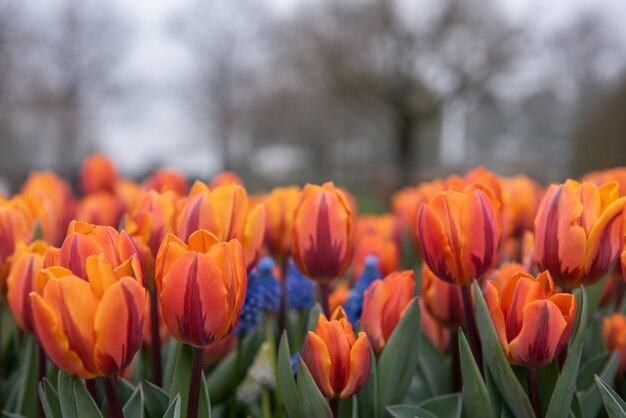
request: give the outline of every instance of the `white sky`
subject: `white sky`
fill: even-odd
[[[133,0],[119,4],[133,27],[133,34],[127,56],[119,75],[127,83],[137,83],[143,87],[129,106],[119,109],[108,109],[103,119],[98,147],[116,160],[123,174],[136,175],[154,165],[172,166],[193,175],[204,177],[219,169],[217,157],[219,150],[212,151],[212,145],[202,140],[201,132],[194,128],[194,121],[180,97],[175,94],[177,84],[183,82],[189,67],[188,57],[184,48],[171,34],[169,23],[178,12],[184,9],[188,1],[154,0]],[[626,26],[618,24],[626,20],[626,0],[621,0],[502,0],[513,17],[523,22],[530,18],[536,20],[540,31],[561,25],[578,10],[602,6],[603,12],[613,17],[617,27],[623,31],[626,38]],[[288,13],[291,8],[304,0],[266,0],[268,5],[280,13]]]

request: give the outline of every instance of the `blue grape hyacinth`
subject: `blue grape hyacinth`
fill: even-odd
[[[378,265],[378,259],[374,256],[368,256],[365,261],[365,267],[354,288],[350,292],[347,300],[344,306],[348,319],[353,326],[360,320],[364,301],[364,293],[375,280],[381,278],[381,274]]]
[[[289,259],[285,276],[286,284],[286,299],[287,307],[298,310],[310,309],[314,305],[315,301],[316,288],[314,282],[306,277],[297,267],[293,259]]]
[[[262,313],[268,311],[279,311],[281,302],[281,287],[274,275],[274,261],[269,257],[265,257],[258,262],[256,267],[248,274],[248,283],[244,305],[240,314],[239,322],[235,332],[239,335],[245,334],[251,330],[259,323]]]

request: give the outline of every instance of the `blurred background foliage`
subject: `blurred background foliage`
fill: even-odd
[[[314,182],[332,179],[356,192],[366,208],[385,208],[391,193],[402,186],[453,172],[463,172],[480,163],[506,176],[523,171],[543,182],[576,176],[589,170],[626,164],[626,33],[622,23],[626,15],[626,4],[617,1],[555,2],[550,7],[539,1],[487,0],[263,0],[170,2],[142,0],[129,4],[94,0],[0,0],[0,174],[6,191],[15,191],[31,169],[53,169],[72,180],[81,157],[92,151],[106,151],[119,163],[121,173],[138,179],[157,166],[173,166],[191,177],[206,178],[221,170],[236,170],[254,192],[279,184]]]

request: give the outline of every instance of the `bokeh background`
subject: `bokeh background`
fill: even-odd
[[[122,174],[139,180],[160,165],[176,168],[190,177],[206,179],[222,170],[235,170],[254,192],[274,185],[332,180],[349,188],[373,207],[385,207],[392,191],[411,183],[469,169],[480,164],[507,176],[523,171],[543,182],[576,176],[589,170],[626,164],[626,2],[622,0],[359,0],[196,0],[175,2],[167,0],[106,1],[102,0],[0,0],[0,189],[15,191],[31,170],[52,169],[73,180],[82,157],[97,150],[112,156]]]

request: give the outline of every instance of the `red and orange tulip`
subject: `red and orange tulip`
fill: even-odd
[[[404,271],[391,273],[382,280],[375,280],[364,294],[364,301],[361,319],[361,325],[371,342],[376,353],[380,355],[413,297],[415,285],[413,270]]]
[[[626,197],[620,197],[617,183],[608,183],[599,187],[591,183],[579,183],[573,180],[568,180],[563,184],[550,186],[541,203],[535,223],[535,257],[540,270],[549,270],[557,285],[563,288],[570,289],[580,286],[593,284],[608,272],[617,259],[622,238],[622,213],[626,203]]]
[[[503,236],[507,237],[512,236],[520,236],[526,231],[532,229],[541,196],[541,192],[539,187],[536,182],[524,175],[520,175],[513,177],[501,179]]]
[[[368,256],[376,256],[381,274],[384,276],[398,270],[400,261],[400,252],[398,232],[398,223],[395,216],[387,214],[379,216],[365,216],[358,218],[356,224],[354,259],[352,270],[352,276],[356,279],[360,276],[365,266],[365,261]]]
[[[462,300],[462,296],[460,287],[440,279],[430,270],[426,264],[423,264],[421,281],[422,289],[422,298],[424,305],[432,317],[437,321],[444,326],[454,330],[465,324],[465,317]]]
[[[162,193],[168,191],[170,191],[180,196],[184,195],[187,191],[187,179],[184,175],[173,169],[164,168],[157,171],[149,177],[145,183],[147,188]]]
[[[240,185],[233,183],[225,184],[210,190],[204,183],[197,181],[193,186],[179,213],[177,225],[177,235],[183,240],[187,240],[196,230],[203,229],[209,231],[223,241],[238,239],[243,246],[247,268],[251,269],[256,263],[262,246],[265,232],[265,205],[261,203],[251,207],[246,190]]]
[[[102,191],[113,192],[117,178],[117,170],[110,158],[103,154],[92,154],[83,160],[80,172],[80,182],[83,193],[87,194]]]
[[[235,173],[231,171],[225,171],[217,174],[211,179],[210,186],[212,188],[216,188],[220,186],[230,184],[234,184],[239,185],[243,187],[244,183],[242,179]]]
[[[40,270],[38,277],[38,290],[30,293],[33,321],[36,334],[50,360],[63,370],[84,378],[91,378],[110,375],[122,370],[130,364],[136,352],[141,347],[145,296],[145,290],[136,279],[128,276],[119,277],[102,254],[87,258],[87,276],[83,278],[75,276],[69,269],[58,267]]]
[[[460,285],[467,285],[475,278],[479,278],[491,268],[496,258],[500,233],[499,215],[488,190],[484,191],[479,188],[461,190],[451,190],[437,194],[428,204],[422,204],[418,214],[418,229],[424,260],[432,272],[441,279]]]
[[[291,230],[293,222],[295,210],[299,199],[300,189],[295,186],[289,187],[278,187],[274,189],[265,197],[266,212],[265,243],[271,253],[277,256],[283,257],[290,253],[291,249]]]
[[[89,256],[102,254],[105,259],[114,269],[117,276],[131,276],[135,278],[142,284],[144,280],[143,268],[138,250],[132,238],[124,231],[120,232],[109,226],[98,226],[78,221],[72,221],[68,229],[68,233],[58,252],[53,251],[47,256],[55,261],[47,261],[47,266],[56,264],[70,270],[73,274],[86,280],[88,271],[87,263]]]
[[[107,192],[95,192],[85,196],[77,203],[75,216],[76,220],[92,224],[109,226],[117,228],[120,222],[121,217],[123,213],[123,207],[115,195]]]
[[[345,399],[358,392],[368,379],[371,367],[371,354],[366,334],[360,331],[356,338],[354,332],[342,308],[336,308],[329,321],[323,314],[319,315],[316,331],[309,331],[305,340],[303,348],[303,359],[321,392],[327,397]]]
[[[14,252],[18,244],[27,242],[31,240],[33,229],[33,220],[17,207],[14,201],[0,199],[0,284],[2,284],[8,271],[10,258]]]
[[[420,318],[420,324],[422,333],[426,336],[431,343],[442,352],[444,352],[448,349],[450,338],[450,331],[434,319],[426,307],[422,298],[420,296],[419,301],[421,313]]]
[[[626,316],[619,312],[602,319],[602,334],[608,351],[619,351],[619,356],[618,371],[621,376],[626,370]]]
[[[546,366],[566,347],[576,319],[576,299],[572,294],[554,293],[554,284],[549,272],[545,271],[536,278],[525,272],[514,273],[500,292],[493,281],[487,281],[484,292],[485,300],[504,351],[511,363],[536,368]]]
[[[45,241],[38,240],[28,245],[21,243],[17,246],[10,268],[7,280],[7,301],[15,319],[22,330],[33,334],[33,327],[29,296],[30,292],[34,290],[37,276],[37,271],[43,267],[45,254],[47,253],[49,246]]]
[[[156,285],[163,316],[170,332],[176,339],[197,347],[209,345],[224,338],[234,329],[245,298],[247,278],[243,249],[239,241],[235,239],[228,242],[222,242],[213,234],[205,230],[199,230],[191,234],[187,244],[172,234],[167,235],[160,248],[156,260]]]
[[[307,184],[302,191],[294,217],[294,221],[292,229],[292,250],[294,259],[299,269],[307,276],[322,282],[327,283],[343,274],[349,266],[352,260],[353,234],[353,218],[351,210],[345,195],[330,181],[321,186]]]

